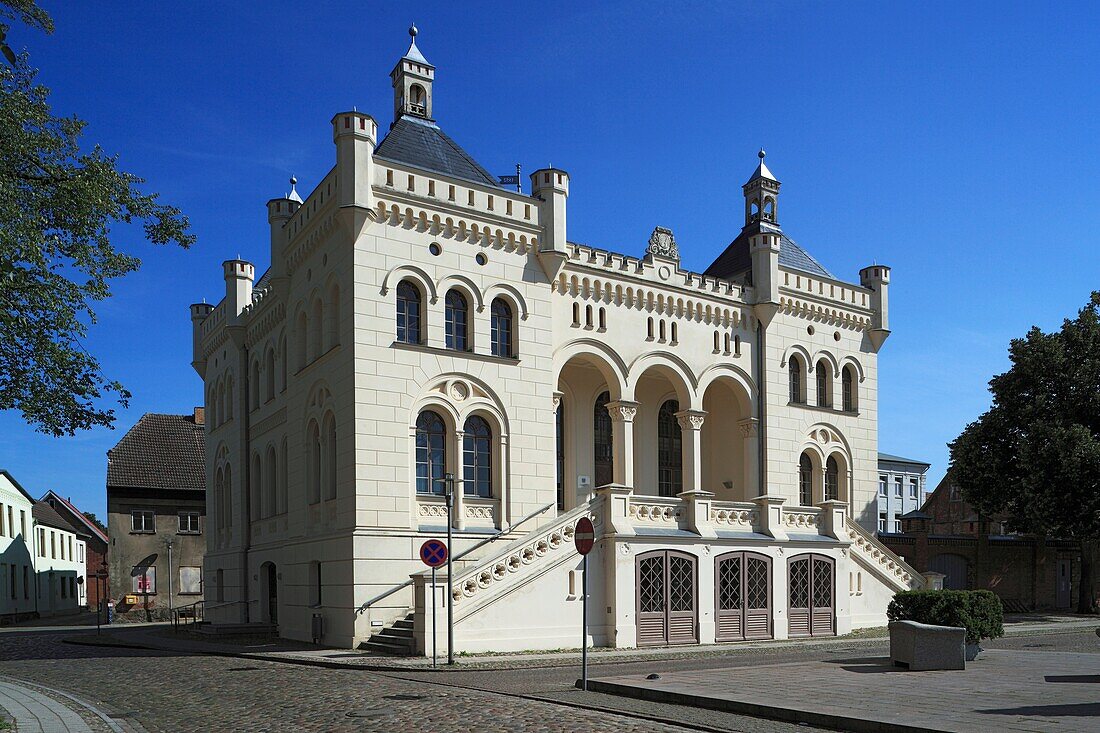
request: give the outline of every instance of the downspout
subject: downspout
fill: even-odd
[[[766,331],[758,318],[757,320],[757,342],[758,346],[756,363],[757,369],[757,389],[758,393],[757,416],[759,491],[759,495],[767,495],[766,442],[767,435],[766,408],[766,385],[765,362]]]

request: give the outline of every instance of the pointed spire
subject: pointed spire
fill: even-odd
[[[758,151],[758,156],[761,161],[747,183],[761,178],[774,181],[778,181],[777,180],[765,164],[764,160],[767,152],[762,148]]]
[[[292,187],[290,193],[285,197],[288,199],[296,202],[300,204],[303,203],[303,199],[300,196],[296,190],[296,185],[297,181],[296,177],[292,176],[289,180]]]
[[[414,23],[410,27],[408,31],[411,39],[410,46],[403,58],[408,59],[425,65],[432,66],[422,54],[416,45],[416,38],[418,30]]]

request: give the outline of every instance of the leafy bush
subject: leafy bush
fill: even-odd
[[[997,638],[1003,636],[1003,607],[1000,599],[989,590],[917,590],[898,592],[889,605],[887,614],[890,621],[908,620],[926,624],[966,628],[966,643],[975,644],[986,638]]]

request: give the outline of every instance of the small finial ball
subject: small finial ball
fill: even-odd
[[[766,155],[766,151],[762,148],[761,148],[758,153],[758,157],[763,161]]]
[[[296,177],[292,176],[289,180],[289,181],[292,185],[292,186],[296,185],[297,181]]]
[[[418,33],[418,28],[413,23],[408,30],[410,37],[415,38]]]

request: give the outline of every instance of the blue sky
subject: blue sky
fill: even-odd
[[[199,241],[190,251],[151,247],[129,231],[119,231],[119,246],[144,258],[144,268],[117,283],[86,345],[135,395],[114,429],[59,440],[36,434],[14,413],[0,413],[0,461],[35,495],[52,488],[102,516],[107,451],[145,411],[186,413],[201,400],[201,382],[192,369],[188,303],[223,295],[220,261],[239,254],[267,268],[266,200],[285,193],[291,173],[306,192],[334,163],[329,118],[352,105],[375,115],[384,130],[393,112],[388,73],[407,46],[406,28],[415,19],[422,53],[437,66],[434,113],[443,128],[491,171],[502,174],[552,163],[571,171],[570,239],[640,255],[655,224],[674,229],[686,269],[703,270],[739,231],[743,214],[740,186],[753,170],[760,145],[783,186],[779,212],[783,229],[841,278],[857,282],[859,268],[877,261],[892,266],[891,335],[880,355],[880,449],[930,462],[932,486],[947,467],[946,443],[988,406],[987,380],[1007,367],[1007,342],[1033,325],[1054,329],[1100,286],[1100,252],[1092,240],[1100,224],[1099,12],[1096,5],[1000,3],[607,2],[603,3],[74,3],[45,0],[58,28],[49,38],[17,26],[8,37],[14,47],[27,46],[58,111],[87,119],[86,141],[120,154],[122,164],[190,216]]]

